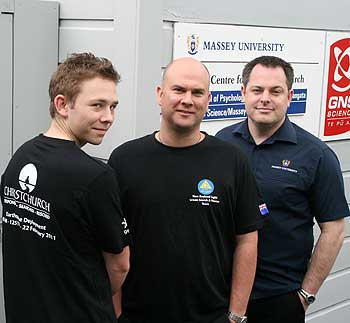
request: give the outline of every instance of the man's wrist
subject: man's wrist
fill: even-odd
[[[247,321],[247,317],[245,316],[240,316],[231,311],[230,310],[227,314],[228,317],[231,322],[236,323],[246,323]]]
[[[310,293],[304,289],[302,288],[301,287],[298,291],[299,295],[304,299],[307,304],[307,305],[311,305],[316,299],[315,295]]]

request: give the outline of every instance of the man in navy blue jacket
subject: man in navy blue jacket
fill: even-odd
[[[343,242],[344,236],[344,217],[349,216],[349,211],[345,196],[342,175],[336,155],[326,144],[314,136],[291,122],[286,115],[293,93],[292,86],[294,75],[291,65],[278,57],[262,56],[251,61],[244,67],[242,93],[248,118],[237,124],[225,128],[218,132],[217,137],[235,144],[244,151],[250,162],[269,212],[266,216],[266,225],[259,231],[259,243],[257,272],[247,314],[250,323],[264,322],[275,323],[297,323],[305,321],[305,310],[316,299],[315,295],[330,271]],[[320,227],[321,233],[313,251],[314,242],[313,231],[314,218]]]

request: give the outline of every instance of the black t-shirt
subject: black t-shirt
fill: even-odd
[[[128,235],[124,227],[117,186],[113,170],[108,166],[88,156],[72,141],[50,138],[41,135],[24,144],[14,155],[2,177],[1,186],[1,197],[3,205],[3,265],[5,306],[7,323],[73,323],[82,322],[86,323],[117,322],[113,308],[111,290],[102,252],[119,253],[127,243]]]
[[[231,145],[208,135],[201,143],[186,148],[172,148],[159,143],[152,134],[122,145],[114,150],[108,163],[115,169],[120,186],[122,207],[133,237],[130,271],[123,287],[123,314],[140,322],[201,322],[212,319],[227,311],[231,286],[232,259],[235,246],[235,235],[255,231],[259,226],[257,194],[254,179],[249,169],[248,163],[243,154]]]

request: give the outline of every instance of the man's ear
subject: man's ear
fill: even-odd
[[[57,114],[65,118],[68,114],[68,103],[64,95],[58,94],[54,99],[54,104]]]
[[[244,85],[241,86],[242,101],[243,103],[244,101],[245,96],[246,92],[246,89]]]
[[[288,108],[290,105],[291,101],[293,97],[294,92],[292,88],[290,91],[289,89],[288,98]]]
[[[162,101],[163,91],[161,86],[157,86],[156,91],[157,97],[157,101],[159,106],[162,106]]]
[[[211,92],[209,92],[208,97],[208,105],[207,103],[206,113],[208,110],[211,99]]]

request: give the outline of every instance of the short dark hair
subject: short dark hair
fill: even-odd
[[[113,66],[112,62],[106,58],[98,57],[91,53],[73,53],[63,63],[58,66],[58,68],[51,78],[49,86],[50,106],[50,114],[53,119],[56,114],[56,110],[54,104],[55,97],[60,94],[66,97],[67,102],[74,103],[75,100],[80,91],[80,86],[83,81],[90,80],[96,77],[101,77],[101,78],[113,81],[117,84],[120,80],[120,76]]]
[[[250,76],[252,71],[255,66],[259,64],[265,67],[270,67],[274,68],[277,67],[281,67],[284,71],[287,80],[287,84],[288,90],[291,90],[292,88],[293,83],[294,79],[294,72],[292,67],[291,64],[278,57],[274,56],[260,56],[247,63],[244,68],[242,73],[242,77],[243,85],[246,86],[249,81]]]

